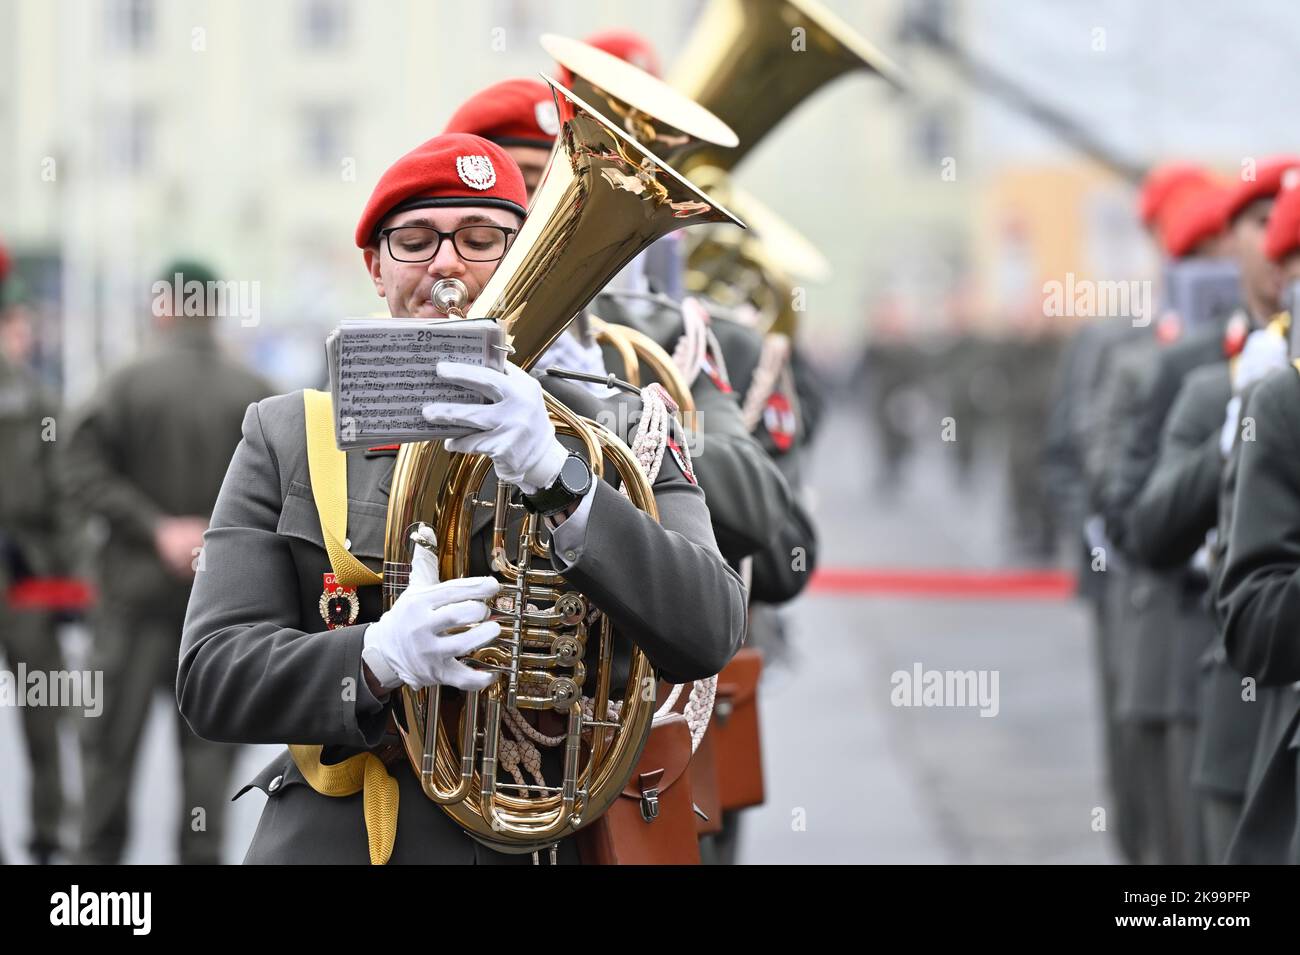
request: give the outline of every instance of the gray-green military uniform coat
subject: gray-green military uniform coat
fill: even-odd
[[[1164,659],[1163,634],[1147,625],[1151,615],[1154,573],[1138,564],[1131,564],[1108,539],[1103,548],[1104,564],[1091,556],[1087,572],[1106,579],[1106,586],[1093,590],[1103,599],[1099,609],[1104,702],[1107,709],[1108,771],[1114,802],[1113,819],[1117,840],[1128,861],[1136,862],[1153,857],[1153,828],[1164,815],[1153,812],[1151,793],[1162,791],[1163,767],[1140,757],[1143,744],[1153,725],[1162,726],[1165,718],[1164,692],[1143,692],[1139,671],[1149,678],[1154,668],[1138,666],[1141,659]],[[1088,403],[1083,426],[1082,454],[1089,511],[1096,516],[1106,513],[1116,470],[1140,396],[1143,373],[1153,360],[1157,344],[1150,335],[1113,340],[1099,364],[1097,395]],[[1145,645],[1155,639],[1155,647]]]
[[[705,492],[718,547],[725,558],[734,563],[773,544],[786,527],[793,503],[790,489],[780,471],[746,429],[735,392],[723,391],[709,374],[700,373],[692,384],[692,396],[696,405],[698,427],[690,442],[696,475]],[[683,321],[678,309],[656,304],[651,311],[633,311],[614,295],[602,294],[595,299],[590,309],[605,321],[633,327],[646,334],[671,354],[683,332]],[[621,374],[625,373],[612,350],[606,356],[608,367]]]
[[[6,450],[0,462],[0,537],[20,554],[27,572],[36,576],[54,575],[64,570],[58,535],[60,526],[55,488],[55,454],[57,446],[57,408],[53,396],[28,369],[16,367],[0,354],[0,446]],[[0,576],[11,568],[0,565]]]
[[[741,404],[760,359],[764,339],[756,330],[714,314],[709,324],[722,356],[709,354],[710,368],[702,369],[690,386],[697,411],[697,475],[706,493],[710,516],[723,553],[732,563],[751,557],[748,595],[750,602],[746,643],[770,655],[783,651],[783,625],[773,605],[792,599],[805,587],[815,567],[817,538],[811,516],[798,494],[800,446],[781,450],[761,418],[752,434],[747,428]],[[604,293],[592,305],[601,319],[639,329],[671,355],[685,329],[680,309],[663,304],[637,308],[645,302]],[[702,841],[703,859],[727,863],[735,860],[739,810],[724,812],[722,832]],[[806,420],[803,402],[789,395],[790,403],[800,410],[797,433],[801,439],[821,408],[816,393],[808,393]],[[607,365],[621,370],[620,359],[614,349],[605,349]]]
[[[1152,567],[1170,574],[1176,582],[1177,603],[1165,624],[1173,636],[1172,674],[1169,682],[1171,723],[1169,741],[1171,802],[1188,809],[1183,815],[1182,862],[1197,862],[1206,858],[1199,790],[1193,786],[1194,768],[1204,737],[1200,723],[1204,690],[1202,672],[1212,657],[1217,628],[1208,604],[1208,561],[1197,564],[1193,559],[1216,524],[1222,461],[1219,445],[1225,407],[1232,393],[1227,361],[1196,369],[1188,375],[1167,417],[1155,468],[1130,509],[1129,546],[1135,555]]]
[[[1258,744],[1266,696],[1286,692],[1279,688],[1255,687],[1248,694],[1246,686],[1255,682],[1242,676],[1228,660],[1218,596],[1220,591],[1234,515],[1233,504],[1239,466],[1241,443],[1235,439],[1221,469],[1216,533],[1210,551],[1210,604],[1216,625],[1216,639],[1202,661],[1201,729],[1193,771],[1193,783],[1204,795],[1205,839],[1210,863],[1223,862],[1240,817],[1249,783],[1253,754]],[[1244,404],[1253,386],[1241,397]]]
[[[1188,564],[1216,524],[1222,455],[1219,448],[1220,433],[1231,388],[1226,361],[1195,370],[1188,377],[1166,420],[1156,467],[1131,508],[1129,524],[1129,549],[1150,567],[1170,573],[1176,579],[1177,607],[1167,624],[1174,638],[1169,701],[1169,713],[1175,719],[1196,719],[1201,661],[1213,640],[1215,627],[1204,601],[1208,583],[1205,571],[1189,569]]]
[[[1220,523],[1220,505],[1230,510],[1231,500],[1222,501],[1226,468],[1219,441],[1227,402],[1232,397],[1228,362],[1223,362],[1198,369],[1190,374],[1171,413],[1158,467],[1135,506],[1131,524],[1133,548],[1154,566],[1170,566],[1185,562]],[[1196,596],[1195,607],[1190,606],[1178,657],[1179,693],[1196,692],[1198,726],[1193,784],[1205,792],[1239,799],[1244,793],[1249,756],[1257,733],[1260,708],[1257,702],[1242,700],[1241,676],[1227,664],[1214,613],[1207,615],[1201,605],[1202,588],[1196,587],[1188,596]],[[1196,650],[1204,629],[1202,617],[1208,619],[1213,632],[1193,660],[1190,655]]]
[[[1104,570],[1095,564],[1087,527],[1099,510],[1106,456],[1113,434],[1112,422],[1105,417],[1103,406],[1114,399],[1114,366],[1130,349],[1147,347],[1150,330],[1123,322],[1101,320],[1084,324],[1070,341],[1061,363],[1058,391],[1046,430],[1043,468],[1046,485],[1058,495],[1062,522],[1077,532],[1079,569],[1078,593],[1093,606],[1096,670],[1101,691],[1106,777],[1118,803],[1112,815],[1115,837],[1126,860],[1134,863],[1140,858],[1141,814],[1139,796],[1130,780],[1128,729],[1120,724],[1117,704],[1116,626],[1112,618],[1113,594],[1123,586],[1123,565],[1109,558]]]
[[[1300,492],[1300,377],[1290,367],[1267,376],[1250,393],[1241,417],[1254,419],[1254,441],[1238,441],[1238,466],[1229,539],[1217,596],[1228,660],[1241,673],[1258,681],[1262,714],[1241,821],[1228,852],[1228,863],[1300,863],[1300,694],[1294,685],[1300,678]]]
[[[1043,480],[1056,502],[1059,520],[1077,536],[1080,563],[1079,592],[1086,599],[1099,601],[1108,579],[1106,574],[1091,572],[1091,549],[1083,532],[1084,524],[1092,512],[1085,452],[1090,436],[1095,433],[1093,407],[1100,397],[1100,382],[1118,346],[1140,339],[1144,331],[1127,323],[1099,320],[1081,325],[1069,339],[1058,362],[1055,389],[1050,401],[1051,410],[1046,423],[1042,464]]]
[[[1151,486],[1160,458],[1168,452],[1175,461],[1187,446],[1217,441],[1217,423],[1206,419],[1203,400],[1183,408],[1176,432],[1170,435],[1171,418],[1189,376],[1200,367],[1223,363],[1223,328],[1217,324],[1193,329],[1175,342],[1157,350],[1143,380],[1141,400],[1133,409],[1125,446],[1115,472],[1106,514],[1107,528],[1121,548],[1153,573],[1143,625],[1135,686],[1141,694],[1164,700],[1163,740],[1155,723],[1143,730],[1143,761],[1150,764],[1159,752],[1166,769],[1163,795],[1150,788],[1152,815],[1161,838],[1155,860],[1166,863],[1196,863],[1203,859],[1199,805],[1189,785],[1195,748],[1197,661],[1214,637],[1210,618],[1200,610],[1199,599],[1206,584],[1201,574],[1188,578],[1188,569],[1167,558],[1149,561],[1153,548],[1144,554],[1136,537],[1144,492]]]
[[[59,499],[54,487],[57,432],[56,407],[52,396],[27,369],[16,367],[0,355],[0,448],[5,449],[0,461],[0,594],[5,594],[18,575],[37,577],[65,573],[60,545]],[[58,724],[63,712],[55,706],[30,706],[21,708],[23,733],[31,770],[29,791],[32,831],[28,846],[37,858],[45,857],[59,847],[59,823],[64,802],[59,762]],[[0,652],[11,672],[21,663],[31,672],[56,672],[64,669],[52,611],[40,608],[13,608],[0,596]]]
[[[1110,661],[1116,718],[1126,723],[1162,723],[1169,718],[1167,682],[1174,635],[1151,622],[1173,598],[1159,576],[1138,562],[1131,561],[1116,546],[1110,546],[1105,555],[1106,574],[1115,574],[1107,593],[1110,603],[1108,636],[1111,641],[1107,654]],[[1116,485],[1125,447],[1130,443],[1130,430],[1144,398],[1143,382],[1157,354],[1154,340],[1144,339],[1128,343],[1109,368],[1103,383],[1104,393],[1096,407],[1095,436],[1086,455],[1096,512],[1106,514],[1117,492]],[[1113,545],[1113,521],[1106,520],[1106,533]],[[1150,440],[1158,441],[1158,431]]]
[[[804,493],[806,458],[825,403],[824,395],[812,380],[813,372],[805,365],[802,353],[796,346],[790,355],[790,369],[795,388],[794,395],[785,394],[779,381],[776,391],[798,410],[793,423],[794,432],[784,447],[779,444],[765,416],[755,425],[754,437],[785,478],[791,492],[791,503],[774,541],[753,555],[750,589],[751,601],[762,604],[780,604],[795,598],[808,583],[817,564],[818,546],[817,530]],[[738,401],[742,401],[749,391],[762,349],[763,340],[755,330],[728,318],[715,316],[711,323],[725,359],[729,384]]]
[[[329,632],[317,609],[324,573],[330,571],[308,473],[301,392],[265,400],[247,410],[241,441],[226,475],[204,546],[205,568],[199,573],[186,618],[176,690],[181,712],[200,736],[234,742],[322,744],[325,763],[393,741],[385,732],[396,693],[383,702],[372,696],[362,678],[361,655],[365,627],[381,615],[379,587],[360,587],[361,622]],[[553,566],[609,616],[624,650],[630,638],[643,650],[663,678],[677,683],[718,673],[738,647],[745,629],[743,584],[718,553],[702,490],[683,473],[672,453],[665,455],[654,489],[660,524],[638,510],[608,482],[597,485],[581,550],[553,555]],[[369,860],[361,796],[321,796],[307,785],[286,750],[251,783],[269,795],[246,862],[364,863]],[[479,845],[422,793],[408,764],[390,767],[399,785],[400,811],[391,863],[527,864],[531,856],[500,854]],[[380,569],[394,455],[353,451],[347,455],[348,531],[352,553],[375,571]],[[572,382],[545,376],[542,385],[579,414],[636,422],[640,399],[625,394],[603,401]],[[490,537],[485,513],[473,542],[470,574],[486,574]],[[572,838],[561,842],[559,861],[576,860]]]
[[[109,375],[77,415],[61,471],[65,493],[80,511],[107,520],[109,534],[94,566],[104,603],[135,613],[184,615],[191,584],[169,573],[155,549],[153,534],[156,521],[167,516],[208,516],[216,500],[224,470],[239,439],[239,425],[244,408],[273,391],[265,380],[225,355],[206,320],[178,319],[179,325],[160,331],[150,351]]]

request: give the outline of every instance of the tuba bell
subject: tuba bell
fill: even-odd
[[[817,0],[710,0],[678,59],[668,82],[732,128],[740,139],[737,148],[706,144],[680,166],[688,175],[699,166],[711,165],[730,171],[777,124],[810,95],[845,72],[862,69],[876,73],[897,90],[904,88],[903,74],[891,60]],[[802,30],[803,50],[792,48],[792,31]]]
[[[728,173],[789,113],[825,84],[850,71],[867,69],[896,89],[904,88],[904,75],[891,60],[817,0],[710,0],[668,79],[671,84],[737,131],[739,146],[704,145],[683,159],[682,170],[713,195],[724,197],[734,191],[736,205],[746,204],[763,224],[741,238],[707,233],[697,237],[688,253],[687,287],[726,306],[751,305],[757,310],[760,330],[793,336],[798,319],[789,302],[794,277],[820,281],[830,272],[821,254],[789,225],[729,184]],[[792,33],[800,29],[804,49],[792,48]]]
[[[682,169],[687,157],[708,145],[729,150],[741,142],[731,127],[701,105],[658,78],[619,58],[583,42],[554,34],[543,34],[539,40],[541,46],[569,75],[567,86],[579,97],[620,122],[623,131],[675,168]]]
[[[447,452],[441,442],[403,444],[396,459],[386,527],[384,606],[398,597],[409,573],[411,530],[425,523],[433,529],[441,580],[467,575],[475,514],[485,508],[492,512],[492,572],[503,582],[491,615],[502,624],[501,636],[466,659],[471,665],[497,670],[502,678],[481,692],[402,688],[400,731],[407,755],[425,794],[475,839],[501,852],[520,853],[541,849],[595,821],[620,793],[642,752],[656,706],[641,690],[655,680],[648,659],[634,647],[626,680],[614,686],[612,625],[550,566],[548,546],[533,515],[525,514],[517,532],[511,530],[511,487],[500,483],[492,500],[480,500],[480,489],[492,469],[488,457]],[[576,95],[547,77],[562,119],[558,140],[519,234],[488,285],[464,317],[497,319],[503,326],[516,364],[528,370],[612,276],[652,242],[686,225],[741,222]],[[504,782],[497,778],[507,723],[515,733],[529,711],[552,711],[561,721],[562,777],[556,784]],[[616,469],[633,504],[658,519],[652,490],[627,445],[598,423],[577,415],[548,394],[545,401],[557,434],[578,439],[597,479],[607,465]]]

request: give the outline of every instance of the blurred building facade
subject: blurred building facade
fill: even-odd
[[[82,397],[106,368],[137,350],[148,326],[149,282],[174,254],[205,257],[227,279],[259,284],[260,323],[226,325],[232,343],[288,388],[319,373],[321,334],[340,317],[378,308],[349,237],[369,189],[391,159],[438,130],[462,98],[492,81],[551,68],[534,37],[547,30],[578,36],[617,25],[638,29],[671,65],[704,0],[667,0],[651,9],[627,0],[494,0],[479,4],[401,0],[2,0],[0,17],[0,235],[15,251],[30,283],[57,295],[62,327],[54,330],[67,397]],[[828,0],[828,6],[902,64],[913,79],[911,95],[899,97],[864,73],[841,79],[811,99],[757,147],[738,172],[739,181],[821,246],[836,271],[832,281],[806,290],[806,344],[831,356],[864,336],[869,315],[882,310],[922,337],[971,322],[997,327],[1066,270],[1083,277],[1130,277],[1150,253],[1132,222],[1132,186],[1063,144],[1059,136],[977,88],[953,63],[944,43],[991,65],[1141,165],[1173,156],[1213,160],[1232,172],[1243,158],[1290,147],[1275,110],[1300,84],[1282,40],[1300,30],[1285,6],[1260,0],[1225,7],[1211,0],[1031,5],[1007,0]]]
[[[0,232],[33,274],[40,267],[55,276],[64,320],[61,349],[65,391],[74,400],[85,395],[105,369],[136,351],[148,326],[149,286],[163,263],[177,253],[207,258],[224,278],[259,283],[261,322],[252,329],[226,323],[231,341],[287,386],[316,369],[322,332],[344,314],[366,314],[378,307],[349,238],[370,187],[391,159],[438,130],[462,98],[500,77],[535,74],[552,66],[534,40],[546,29],[577,36],[613,26],[630,26],[650,37],[670,64],[701,6],[698,0],[671,0],[653,9],[611,0],[599,3],[503,1],[469,5],[415,0],[293,0],[271,4],[245,0],[6,0],[0,7],[0,139],[8,145],[0,159]],[[899,211],[891,181],[910,164],[891,161],[902,135],[882,85],[862,76],[838,83],[765,141],[740,177],[826,250],[842,279],[810,292],[809,309],[845,324],[861,310],[863,268]],[[895,14],[891,4],[859,5],[831,4],[863,33],[885,41]]]
[[[1021,88],[1059,109],[1109,150],[1140,168],[1167,160],[1197,160],[1235,177],[1246,163],[1298,148],[1295,132],[1276,107],[1300,94],[1300,73],[1294,69],[1292,40],[1300,40],[1300,12],[1290,5],[1264,0],[1225,4],[1204,0],[1157,0],[1139,5],[1118,0],[1092,0],[1085,4],[1026,4],[1008,0],[974,0],[965,4],[966,48]],[[1042,284],[1072,274],[1081,279],[1155,278],[1156,252],[1134,221],[1134,186],[1067,144],[1060,134],[989,96],[977,96],[969,117],[973,165],[985,186],[970,236],[985,301],[1002,312],[1020,306],[1020,293],[1007,279],[1007,262],[1023,261],[1029,293],[1041,317]]]

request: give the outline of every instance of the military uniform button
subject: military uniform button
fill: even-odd
[[[272,779],[267,788],[268,793],[274,793],[279,789],[283,780],[283,775],[279,775]]]
[[[576,552],[573,550],[566,550],[565,553],[565,557],[570,563],[576,559]]]

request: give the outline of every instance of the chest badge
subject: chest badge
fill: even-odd
[[[319,603],[319,611],[329,630],[354,624],[359,616],[360,604],[355,587],[347,586],[338,583],[333,572],[323,573],[323,589]]]

